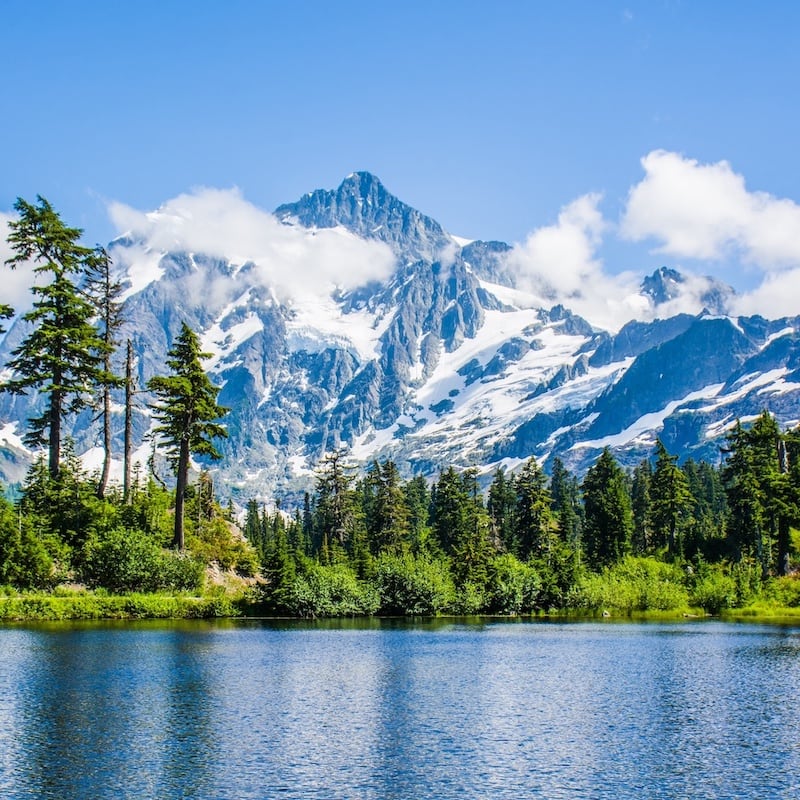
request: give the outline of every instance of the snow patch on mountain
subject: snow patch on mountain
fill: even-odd
[[[632,424],[617,434],[607,436],[599,439],[574,443],[570,449],[574,450],[587,448],[599,450],[607,447],[611,448],[620,447],[635,442],[642,444],[654,444],[657,433],[663,426],[665,419],[690,402],[715,396],[724,384],[713,384],[691,393],[680,399],[670,402],[661,410],[643,415]]]

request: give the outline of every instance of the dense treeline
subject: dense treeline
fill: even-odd
[[[307,614],[385,613],[390,614],[481,613],[503,614],[568,609],[594,611],[610,608],[626,611],[699,607],[712,612],[753,601],[763,589],[775,590],[773,578],[789,574],[796,547],[792,529],[800,520],[800,439],[797,432],[781,434],[773,417],[765,412],[747,429],[738,424],[728,437],[723,467],[689,461],[682,465],[657,441],[652,460],[644,460],[628,475],[606,448],[581,482],[556,458],[549,480],[533,457],[512,474],[498,468],[484,497],[475,471],[443,470],[433,485],[418,477],[404,482],[393,462],[375,463],[360,477],[346,467],[342,453],[328,454],[318,470],[315,494],[291,515],[279,508],[270,514],[254,500],[248,504],[244,532],[259,554],[266,583],[262,600],[267,609],[278,613]]]

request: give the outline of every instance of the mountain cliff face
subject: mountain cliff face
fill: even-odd
[[[650,322],[632,321],[615,333],[599,330],[561,305],[545,308],[517,289],[507,243],[458,241],[432,220],[391,195],[375,177],[363,172],[351,175],[334,191],[316,191],[274,212],[282,225],[309,233],[331,228],[388,247],[396,260],[392,274],[356,288],[308,298],[286,297],[267,281],[256,263],[193,252],[147,252],[148,282],[133,274],[126,304],[127,336],[133,341],[140,387],[163,368],[166,353],[183,320],[201,334],[213,379],[221,386],[220,402],[231,408],[218,483],[221,493],[240,498],[289,496],[305,488],[322,453],[344,446],[355,461],[392,457],[404,472],[432,475],[445,466],[513,467],[534,454],[547,465],[555,454],[582,473],[606,445],[628,466],[651,453],[657,434],[671,451],[717,461],[724,433],[738,417],[745,421],[768,407],[784,426],[797,424],[800,395],[800,319],[733,318],[723,315],[732,290],[711,279],[704,284],[702,315],[677,314]],[[5,482],[20,481],[31,458],[19,440],[35,399],[0,396],[0,471]],[[686,277],[663,267],[642,281],[641,294],[655,309],[673,307]],[[76,443],[91,465],[98,437],[90,412],[71,422]],[[135,424],[142,460],[147,457],[150,419],[142,396]],[[0,365],[25,332],[18,321],[0,346]],[[116,246],[133,247],[138,243],[121,239]]]

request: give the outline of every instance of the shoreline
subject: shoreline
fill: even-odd
[[[346,620],[443,620],[577,622],[585,621],[622,622],[701,622],[708,621],[800,624],[800,607],[756,605],[725,609],[718,614],[709,614],[700,609],[629,611],[588,611],[584,609],[565,609],[556,611],[514,615],[456,615],[452,614],[411,616],[373,615],[347,615],[306,617],[262,613],[259,605],[243,598],[222,594],[197,595],[136,593],[121,595],[85,593],[73,594],[36,593],[0,596],[0,624],[34,622],[175,620],[209,619],[250,620],[272,620],[284,622],[312,622]]]

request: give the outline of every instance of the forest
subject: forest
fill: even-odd
[[[41,416],[29,420],[25,443],[41,452],[22,485],[0,499],[0,617],[68,614],[142,616],[255,614],[297,616],[579,613],[586,614],[679,613],[697,615],[747,607],[800,608],[800,582],[792,574],[800,543],[800,429],[781,431],[769,411],[729,431],[719,465],[679,460],[657,440],[652,456],[626,472],[606,448],[581,480],[555,458],[547,475],[534,458],[487,477],[477,468],[461,472],[446,467],[432,483],[420,476],[404,480],[393,461],[375,462],[359,473],[343,451],[329,452],[320,461],[313,486],[296,509],[251,500],[243,510],[219,505],[210,471],[191,471],[192,459],[207,466],[220,456],[214,443],[225,436],[225,409],[217,404],[218,389],[206,374],[198,335],[184,324],[173,342],[164,374],[149,379],[153,458],[147,470],[132,465],[130,423],[133,393],[130,345],[121,347],[122,287],[113,280],[110,259],[103,249],[79,245],[81,230],[67,227],[43,197],[33,204],[17,200],[18,220],[10,223],[11,269],[34,264],[33,307],[23,315],[27,333],[13,352],[0,391],[16,394],[35,392],[43,399]],[[101,470],[88,474],[62,428],[65,418],[88,406],[95,409],[105,456]],[[125,426],[122,485],[110,481],[112,396],[124,396]],[[155,453],[165,455],[173,473],[169,484],[155,471]],[[113,369],[124,349],[126,358],[120,375]],[[12,318],[14,310],[2,305],[0,319]]]

